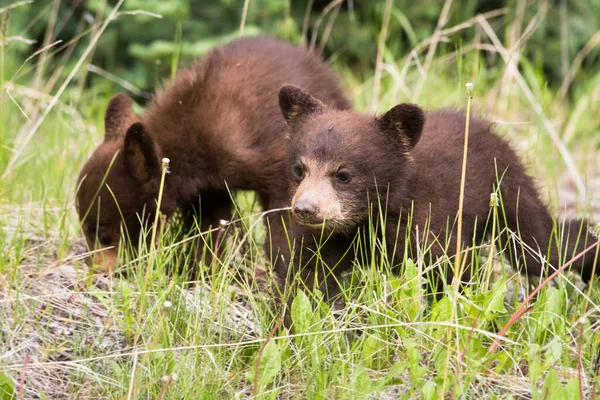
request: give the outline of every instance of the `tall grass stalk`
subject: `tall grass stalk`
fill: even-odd
[[[160,214],[161,214],[160,209],[162,201],[163,194],[166,175],[169,173],[168,168],[169,168],[170,160],[167,158],[163,158],[161,167],[161,177],[156,207],[156,211],[154,217],[154,221],[152,229],[147,266],[145,273],[144,285],[143,288],[147,287],[150,269],[151,269],[153,257],[155,256],[155,243],[157,235],[156,235],[159,224]],[[144,294],[142,290],[142,298]]]
[[[4,91],[4,79],[5,57],[4,51],[7,44],[8,18],[9,14],[7,9],[4,13],[0,14],[0,148],[4,147],[4,117],[3,119],[4,111],[4,104],[1,100],[1,95]],[[2,159],[0,156],[0,162]]]
[[[160,217],[160,210],[163,194],[166,174],[169,172],[168,169],[170,162],[169,158],[163,158],[161,166],[161,176],[155,214],[152,228],[147,260],[144,275],[144,279],[143,283],[140,287],[140,297],[138,319],[143,313],[146,293],[149,286],[149,279],[156,251],[155,244]],[[136,349],[134,357],[127,397],[128,400],[132,398],[136,393],[135,386],[138,379],[138,370],[137,365],[139,355]],[[134,346],[137,346],[137,342],[142,332],[138,332],[134,337]],[[155,339],[159,337],[161,329],[153,330]],[[140,331],[142,324],[138,324]],[[162,234],[162,225],[160,231]]]
[[[491,278],[493,271],[493,262],[494,252],[496,237],[496,233],[498,217],[498,211],[499,203],[498,194],[494,191],[490,196],[490,206],[492,209],[492,224],[490,244],[489,252],[487,261],[484,269],[486,274],[485,277],[485,283],[483,287],[484,292],[488,290]]]
[[[171,80],[174,80],[177,70],[180,54],[182,43],[182,20],[178,20],[176,28],[175,43],[175,50],[173,54],[171,65]]]
[[[466,83],[467,96],[467,104],[465,122],[465,132],[461,178],[459,197],[459,203],[457,219],[456,248],[454,271],[453,279],[452,283],[453,287],[452,307],[450,320],[452,321],[456,318],[457,300],[460,293],[460,284],[462,276],[463,263],[461,262],[462,240],[462,222],[467,163],[469,135],[470,115],[471,104],[473,97],[473,83]],[[446,365],[445,365],[442,389],[442,393],[446,393],[447,375],[452,352],[449,350],[447,353]],[[460,354],[460,349],[459,330],[455,328],[456,336],[456,347],[457,354]],[[450,338],[452,329],[449,329],[447,335],[447,342],[450,342]]]
[[[462,223],[465,188],[466,175],[468,151],[470,116],[471,104],[473,97],[473,83],[467,83],[466,86],[468,96],[467,99],[466,118],[465,123],[465,132],[461,178],[460,186],[459,203],[457,219],[456,251],[454,281],[453,283],[455,287],[455,294],[458,293],[458,287],[461,277],[461,260],[462,238]]]
[[[239,34],[241,37],[244,33],[244,30],[247,17],[248,9],[250,1],[251,0],[244,0],[244,4],[240,23]]]
[[[319,16],[316,20],[313,26],[313,30],[311,39],[310,48],[311,52],[316,50],[316,44],[320,27],[324,19],[331,10],[335,7],[339,6],[344,0],[333,0],[325,7]]]
[[[383,17],[382,26],[379,37],[375,69],[373,92],[373,98],[372,109],[375,113],[378,109],[379,103],[380,92],[383,64],[383,59],[388,29],[392,8],[393,0],[386,0],[385,9]]]
[[[44,37],[42,47],[46,47],[51,43],[52,39],[55,34],[55,28],[57,20],[60,0],[54,0],[50,7],[49,16],[49,20]],[[47,61],[50,59],[48,53],[44,52],[45,53],[41,53],[39,62],[37,65],[32,84],[33,88],[38,89],[40,88],[42,78],[44,74]]]

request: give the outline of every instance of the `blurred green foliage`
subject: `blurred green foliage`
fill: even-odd
[[[125,0],[120,12],[129,13],[119,16],[104,33],[93,55],[93,63],[141,88],[149,90],[169,74],[175,57],[179,63],[188,63],[215,45],[237,36],[244,7],[244,0]],[[313,0],[307,32],[308,44],[314,35],[318,49],[330,17],[337,16],[323,49],[326,55],[350,67],[360,80],[372,72],[385,6],[384,0],[343,0],[324,16],[330,0]],[[550,86],[558,88],[565,72],[561,59],[566,53],[571,61],[594,34],[600,30],[600,0],[557,0],[548,2],[546,11],[528,40],[525,58],[534,64],[533,68],[542,73]],[[22,58],[27,57],[42,43],[49,23],[56,14],[55,38],[67,42],[89,29],[108,15],[117,0],[39,0],[31,5],[15,9],[10,16],[9,34],[21,35],[38,42],[32,46],[20,46]],[[445,1],[416,2],[408,0],[394,0],[389,27],[385,60],[400,60],[434,32]],[[526,32],[528,24],[544,9],[544,2],[516,0],[468,0],[452,3],[446,28],[468,20],[477,14],[507,7],[505,15],[489,20],[499,38],[508,46],[514,32]],[[309,1],[273,0],[249,0],[244,34],[267,33],[298,44],[302,38],[304,16]],[[438,50],[442,55],[473,41],[480,28],[473,26],[450,36],[439,43]],[[600,51],[595,47],[585,59],[578,76],[583,79],[595,73],[600,59]],[[500,57],[487,57],[488,66],[503,65]],[[522,19],[517,16],[520,4],[525,5]],[[80,39],[83,43],[91,38],[87,34]],[[561,24],[568,34],[561,37]],[[84,46],[77,46],[75,53],[83,51]]]

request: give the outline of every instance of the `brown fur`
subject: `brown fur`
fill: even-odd
[[[160,179],[160,162],[163,157],[170,158],[170,172],[167,176],[161,208],[163,214],[170,216],[179,208],[189,222],[200,215],[202,231],[214,226],[221,219],[229,220],[233,211],[229,190],[245,189],[257,191],[262,204],[266,209],[285,207],[289,204],[286,168],[286,144],[282,136],[288,129],[279,112],[277,93],[280,86],[286,82],[306,87],[322,100],[343,109],[350,106],[339,85],[320,58],[300,48],[266,37],[238,39],[212,50],[190,69],[180,71],[174,81],[159,91],[140,119],[133,114],[130,100],[124,95],[116,95],[107,106],[105,140],[90,157],[80,174],[81,185],[77,195],[79,213],[86,237],[92,248],[114,246],[113,250],[99,254],[96,260],[104,271],[114,264],[121,226],[125,228],[136,246],[140,231],[140,222],[148,224],[153,218]],[[281,225],[283,214],[271,214],[269,222],[274,240],[272,256],[281,248],[284,255],[287,245]],[[110,162],[114,162],[103,186],[102,183]],[[116,198],[120,211],[114,201],[112,194]]]
[[[394,266],[399,266],[406,257],[417,258],[417,233],[420,248],[429,248],[428,254],[421,254],[429,264],[446,255],[454,257],[456,246],[455,220],[458,210],[465,126],[465,117],[462,112],[444,111],[425,113],[416,105],[400,104],[379,118],[328,107],[298,88],[287,86],[280,90],[280,103],[284,117],[291,126],[289,158],[294,194],[292,206],[296,219],[306,227],[295,231],[295,240],[303,243],[297,251],[296,268],[303,269],[301,275],[310,285],[315,273],[325,276],[333,270],[333,277],[353,267],[355,238],[368,232],[369,218],[380,226],[378,210],[386,214],[385,235],[388,253]],[[564,234],[565,243],[558,245],[552,234],[553,220],[519,158],[505,140],[492,133],[491,123],[474,117],[470,122],[470,130],[461,240],[464,248],[485,241],[491,232],[490,211],[490,194],[498,187],[504,210],[499,219],[500,229],[515,232],[534,253],[549,254],[548,261],[554,269],[593,242],[588,236],[589,222],[574,220],[559,225],[559,234]],[[539,255],[531,253],[506,233],[500,238],[505,247],[505,257],[516,267],[535,277],[546,274]],[[590,279],[594,258],[592,253],[573,266],[586,281]],[[322,262],[316,269],[313,254],[319,246]],[[328,291],[336,291],[336,284],[331,276],[326,282]],[[318,184],[320,196],[310,189]],[[467,270],[463,278],[468,279],[471,272]],[[448,271],[446,278],[451,279],[453,273]],[[370,212],[370,203],[376,212]],[[405,240],[410,236],[410,246]]]

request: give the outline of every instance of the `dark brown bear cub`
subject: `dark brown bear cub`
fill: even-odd
[[[198,217],[203,231],[217,224],[220,219],[229,220],[232,213],[231,190],[255,190],[265,210],[289,206],[287,175],[287,146],[281,135],[288,129],[280,114],[277,96],[279,88],[286,82],[303,86],[314,92],[319,99],[342,109],[350,106],[337,81],[319,57],[295,46],[266,37],[238,39],[211,51],[189,70],[180,71],[174,81],[157,94],[139,120],[133,112],[131,100],[126,95],[118,95],[111,100],[106,111],[104,141],[94,152],[80,173],[80,186],[77,196],[79,215],[90,247],[109,249],[95,254],[95,263],[100,264],[99,271],[106,271],[115,264],[121,228],[127,233],[135,247],[143,225],[153,221],[161,174],[161,158],[170,158],[170,173],[166,178],[160,212],[170,217],[178,208],[190,224]],[[275,257],[279,249],[284,256],[288,246],[282,226],[283,214],[273,213],[268,222],[274,240],[266,240],[274,248],[267,256]]]
[[[415,258],[422,254],[430,265],[441,257],[449,256],[451,263],[456,252],[455,221],[458,210],[464,140],[465,117],[463,113],[448,111],[425,113],[415,104],[400,104],[379,117],[372,116],[328,106],[301,89],[285,85],[279,92],[280,108],[291,129],[289,160],[293,194],[292,207],[295,218],[305,229],[296,231],[296,243],[303,243],[296,251],[298,268],[308,285],[312,285],[315,272],[329,277],[326,289],[335,291],[334,277],[351,268],[355,258],[352,251],[353,241],[361,230],[364,235],[370,221],[380,222],[380,214],[385,216],[385,241],[391,264],[398,267],[406,257]],[[477,119],[471,119],[461,241],[464,249],[480,243],[489,235],[490,194],[495,193],[501,198],[503,213],[499,219],[502,244],[509,245],[503,255],[516,267],[533,276],[539,276],[561,265],[561,261],[583,250],[596,239],[587,222],[576,220],[569,221],[557,230],[566,242],[561,247],[553,236],[553,220],[535,188],[534,183],[515,153],[505,141],[492,133],[490,123]],[[573,266],[586,281],[590,279],[595,255],[591,251],[584,259]],[[470,279],[467,270],[462,280]],[[445,278],[451,279],[451,267]],[[546,257],[549,268],[541,258]],[[318,246],[319,260],[315,260]]]

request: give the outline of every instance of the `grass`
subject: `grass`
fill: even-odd
[[[201,268],[195,281],[175,267],[190,265],[194,247],[217,238],[194,232],[195,240],[183,241],[176,222],[155,233],[159,244],[135,260],[124,254],[125,275],[95,276],[81,262],[86,249],[73,207],[77,172],[103,135],[102,118],[109,93],[101,83],[79,92],[79,78],[88,59],[82,55],[59,61],[60,53],[42,59],[38,55],[24,64],[9,43],[1,47],[0,157],[0,398],[93,398],[357,398],[520,398],[551,399],[594,398],[597,391],[600,343],[598,332],[600,295],[597,284],[584,288],[574,275],[562,272],[549,284],[533,281],[533,289],[505,264],[491,246],[478,247],[480,271],[462,294],[450,285],[440,288],[446,295],[433,301],[427,288],[438,265],[429,266],[420,258],[406,260],[400,273],[393,273],[385,259],[361,258],[352,274],[341,280],[346,307],[333,311],[318,292],[297,294],[291,306],[292,330],[283,327],[267,293],[272,280],[262,248],[264,229],[250,193],[237,194],[237,215],[226,228],[230,231],[224,254],[212,265]],[[473,114],[486,113],[518,150],[539,182],[555,214],[588,215],[600,222],[600,140],[597,133],[600,122],[600,73],[585,82],[573,76],[573,97],[569,100],[544,85],[544,77],[527,59],[519,59],[518,68],[486,68],[486,57],[505,57],[518,51],[518,47],[506,48],[482,18],[472,18],[460,29],[478,29],[480,35],[452,52],[428,54],[431,44],[453,34],[440,25],[436,39],[418,47],[419,60],[431,59],[423,66],[411,54],[396,59],[385,49],[385,33],[380,36],[379,72],[359,79],[349,67],[335,62],[333,68],[342,76],[359,109],[383,111],[400,101],[417,101],[426,108],[466,107],[465,82],[474,82]],[[68,71],[51,85],[42,85],[54,72],[46,63],[55,61]],[[501,213],[501,204],[491,206],[492,232]],[[359,246],[386,247],[372,236]],[[111,23],[98,25],[92,36],[111,30]],[[10,26],[3,39],[19,34],[22,27]],[[580,176],[587,193],[579,191],[576,176]],[[535,294],[528,304],[522,303],[529,293]],[[94,46],[77,43],[84,52]],[[527,47],[526,36],[518,44]]]

